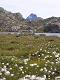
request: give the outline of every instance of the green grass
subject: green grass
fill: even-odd
[[[4,66],[4,65],[6,66],[8,71],[10,71],[11,74],[15,74],[14,75],[13,77],[9,75],[10,76],[6,76],[4,73],[6,72],[2,72],[2,75],[0,75],[1,78],[5,77],[8,80],[17,80],[22,77],[23,77],[28,74],[30,75],[34,75],[39,76],[47,75],[47,80],[53,80],[55,80],[53,79],[57,76],[60,76],[60,38],[54,37],[47,37],[43,36],[45,37],[41,36],[40,37],[36,36],[22,36],[18,37],[11,35],[0,35],[0,68],[3,68]],[[25,62],[25,59],[27,59],[29,60]],[[45,67],[48,70],[46,71],[45,72]],[[31,64],[37,64],[32,66],[31,65]],[[10,65],[6,65],[8,62],[9,64]],[[17,66],[13,66],[16,64],[17,64]],[[23,67],[22,69],[21,71],[21,67]],[[50,79],[49,79],[49,75],[50,75]],[[58,55],[58,57],[55,56]],[[9,69],[12,68],[12,70]],[[43,69],[42,71],[40,70]],[[53,73],[54,71],[54,75]],[[50,71],[52,72],[49,72]]]

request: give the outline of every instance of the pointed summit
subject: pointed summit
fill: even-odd
[[[37,17],[37,15],[32,13],[26,18],[26,19],[30,21],[34,21],[42,19],[41,17]]]
[[[0,7],[0,12],[3,12],[4,10],[4,8]]]

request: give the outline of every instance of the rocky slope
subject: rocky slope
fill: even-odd
[[[36,28],[38,33],[39,32],[45,32],[56,33],[60,33],[60,17],[52,17],[42,20],[40,20],[32,22],[32,23]]]
[[[9,12],[5,10],[1,7],[0,8],[0,31],[19,31],[21,29],[27,29],[28,27],[29,25],[30,27],[30,22],[24,19],[20,13],[15,13]]]
[[[27,19],[24,19],[20,13],[13,13],[5,10],[4,8],[0,7],[0,31],[15,31],[26,30],[30,30],[31,29],[36,31],[37,32],[47,32],[56,33],[54,32],[59,33],[60,33],[60,17],[53,17],[45,19],[43,19],[39,17],[37,17],[37,16],[33,14],[29,15]],[[29,19],[29,20],[28,21],[28,19]],[[30,21],[30,19],[31,19],[31,20]]]

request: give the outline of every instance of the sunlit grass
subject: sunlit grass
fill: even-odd
[[[1,67],[0,72],[0,78],[4,78],[3,77],[7,79],[5,80],[17,80],[26,75],[32,75],[41,76],[46,75],[48,80],[55,80],[56,75],[57,76],[60,76],[60,38],[54,37],[47,37],[39,36],[41,37],[35,36],[22,36],[18,37],[11,35],[0,35],[0,69]],[[8,73],[9,75],[6,74]]]

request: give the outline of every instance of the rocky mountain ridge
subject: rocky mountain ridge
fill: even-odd
[[[26,19],[30,21],[34,21],[41,20],[44,18],[38,17],[36,16],[38,15],[31,13]]]
[[[33,20],[31,21],[31,20],[24,19],[23,16],[20,13],[13,13],[5,10],[4,8],[0,7],[0,31],[3,32],[5,31],[6,32],[6,31],[12,32],[13,30],[15,33],[16,31],[20,31],[20,30],[34,30],[35,32],[50,32],[50,33],[60,33],[60,17],[51,17],[46,19],[42,19],[41,17],[40,19],[37,20],[35,20],[37,18],[37,16],[33,14],[32,18]],[[33,17],[34,16],[34,18]],[[32,14],[31,14],[32,15]],[[31,17],[31,16],[30,16]],[[35,18],[35,19],[34,19]]]
[[[21,14],[19,13],[15,13],[9,12],[0,7],[0,31],[19,31],[21,29],[25,29],[29,26],[30,26],[29,22],[23,18]],[[29,24],[29,25],[28,26],[28,24]]]

